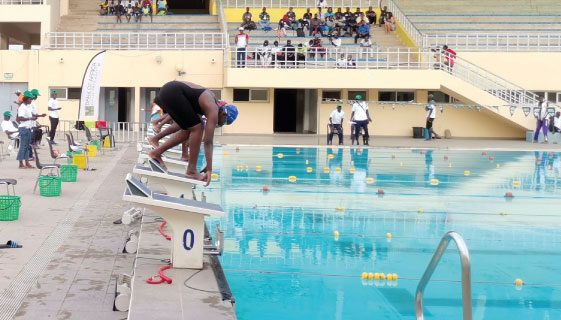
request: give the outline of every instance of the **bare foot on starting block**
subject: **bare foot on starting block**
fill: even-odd
[[[200,173],[196,172],[192,173],[188,173],[188,172],[184,175],[188,178],[190,178],[196,180],[202,180],[204,176]]]
[[[162,155],[157,155],[153,150],[148,153],[149,158],[154,160],[158,162],[163,168],[167,169],[167,168],[161,156]]]

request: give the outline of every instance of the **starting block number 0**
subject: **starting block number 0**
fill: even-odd
[[[183,245],[185,249],[186,250],[188,251],[192,249],[194,244],[194,232],[190,229],[186,229],[183,235]],[[190,233],[190,240],[188,245],[187,238]]]

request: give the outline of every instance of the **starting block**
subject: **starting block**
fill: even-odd
[[[133,173],[138,174],[156,182],[164,187],[169,195],[173,197],[181,197],[183,194],[186,199],[197,200],[193,190],[198,185],[203,187],[206,183],[203,181],[187,178],[184,174],[169,172],[164,169],[158,162],[152,159],[148,159],[149,168],[137,164],[133,170]]]
[[[178,158],[162,155],[162,159],[164,162],[168,170],[175,173],[181,173],[183,174],[187,171],[188,161],[184,161]],[[150,159],[147,152],[140,152],[139,155],[138,162],[136,163],[143,165],[148,166],[148,160]]]
[[[123,196],[123,200],[135,203],[143,207],[151,210],[166,220],[173,232],[172,239],[171,261],[174,268],[181,268],[202,269],[203,265],[204,244],[205,238],[204,236],[205,228],[204,216],[210,216],[219,218],[224,216],[224,212],[220,206],[215,204],[204,203],[192,200],[171,197],[154,193],[137,179],[128,174],[126,178],[126,188]]]
[[[176,147],[169,149],[163,153],[166,155],[171,156],[179,156],[182,154],[182,150],[181,147]],[[143,143],[141,147],[137,147],[137,149],[139,152],[143,150],[145,150],[149,151],[153,149],[154,149],[153,146],[147,143]]]

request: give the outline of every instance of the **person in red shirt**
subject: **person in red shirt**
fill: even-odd
[[[454,66],[456,57],[456,52],[451,49],[449,49],[447,45],[444,45],[442,49],[443,49],[443,54],[445,58],[446,62],[445,60],[444,64],[447,65],[451,70],[453,66]]]

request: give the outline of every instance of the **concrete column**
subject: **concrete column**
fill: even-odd
[[[426,90],[416,90],[415,93],[416,102],[419,103],[427,103],[428,101],[428,91]]]
[[[135,87],[133,88],[134,92],[134,96],[133,103],[135,112],[134,117],[134,122],[140,122],[140,116],[141,112],[140,107],[140,87]]]

